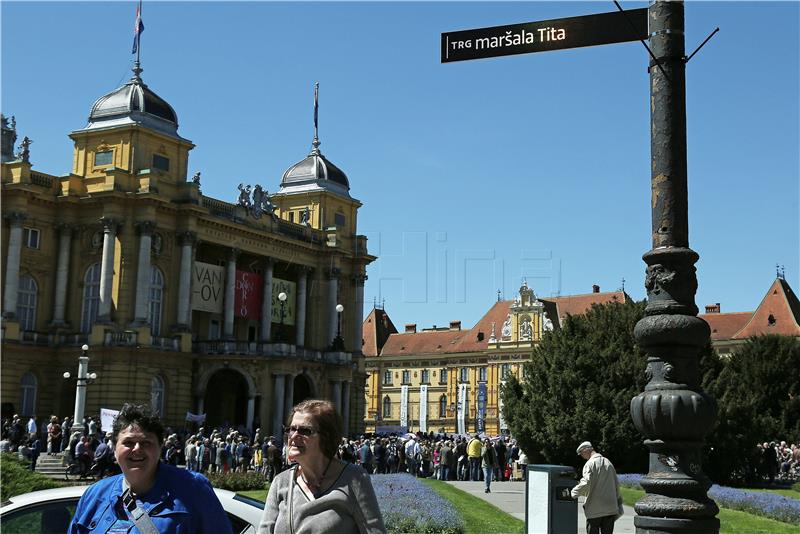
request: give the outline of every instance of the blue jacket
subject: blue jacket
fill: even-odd
[[[162,462],[158,467],[156,474],[156,482],[152,489],[142,496],[137,497],[142,501],[140,505],[148,513],[159,533],[182,534],[194,533],[221,534],[231,534],[231,525],[225,512],[207,479],[198,473],[178,468]],[[84,493],[78,504],[75,515],[69,529],[69,534],[105,534],[118,518],[117,510],[121,510],[122,480],[121,474],[98,481]],[[131,532],[138,532],[135,528]]]

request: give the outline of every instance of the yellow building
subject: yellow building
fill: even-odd
[[[207,425],[229,424],[278,432],[291,405],[310,396],[331,398],[341,409],[351,433],[363,429],[365,369],[361,352],[364,283],[367,265],[376,258],[367,253],[366,238],[357,234],[357,211],[361,203],[350,196],[348,177],[321,154],[315,130],[311,153],[284,173],[277,193],[268,196],[261,185],[239,185],[239,203],[230,203],[202,195],[200,172],[190,172],[189,153],[195,146],[179,134],[177,115],[171,106],[144,83],[137,60],[130,81],[94,102],[87,125],[69,134],[75,145],[70,173],[58,176],[34,171],[29,139],[23,138],[15,155],[16,123],[3,118],[2,190],[3,241],[2,415],[72,415],[77,381],[62,376],[66,370],[74,373],[83,344],[88,344],[89,372],[99,375],[87,388],[86,415],[97,415],[101,408],[118,409],[124,401],[152,402],[169,424],[183,426],[187,412],[207,415]],[[202,180],[225,180],[229,177],[202,176]]]
[[[510,374],[521,377],[522,364],[530,360],[533,348],[540,340],[545,331],[557,328],[566,316],[585,313],[592,305],[629,299],[623,291],[601,293],[596,285],[590,294],[549,298],[538,298],[525,282],[514,300],[498,300],[472,329],[462,329],[461,321],[453,321],[446,327],[417,330],[417,324],[407,324],[403,333],[398,332],[385,310],[376,307],[364,321],[364,353],[366,360],[367,382],[365,424],[366,431],[409,431],[460,433],[486,432],[495,436],[507,430],[502,417],[499,390],[504,378]]]

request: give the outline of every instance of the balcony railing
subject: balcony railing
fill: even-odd
[[[270,343],[229,340],[198,340],[193,343],[192,349],[194,353],[211,356],[218,355],[242,355],[269,358],[286,358],[322,362],[341,365],[350,365],[352,361],[352,352],[326,352],[309,349],[285,343]]]

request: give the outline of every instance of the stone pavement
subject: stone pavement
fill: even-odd
[[[483,482],[449,481],[448,483],[472,495],[488,502],[507,513],[524,522],[525,518],[525,482],[518,481],[510,482],[492,482],[491,487],[491,493],[484,493],[485,486]],[[615,523],[614,534],[635,534],[635,528],[633,523],[634,511],[632,507],[624,506],[625,514]],[[581,498],[578,505],[578,522],[575,534],[585,534],[585,519],[582,506],[583,498]]]

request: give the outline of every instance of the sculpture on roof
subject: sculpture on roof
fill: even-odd
[[[277,220],[277,216],[275,213],[275,206],[270,200],[268,191],[258,184],[253,187],[240,183],[238,187],[240,192],[238,201],[238,205],[245,207],[254,218],[260,219],[263,214],[267,214],[271,216],[273,220]]]
[[[544,312],[544,320],[543,329],[546,331],[553,331],[554,326],[552,321],[549,317],[547,312]]]
[[[195,174],[192,178],[192,182],[197,185],[199,186],[200,184],[200,180],[201,172],[199,171],[195,173]]]
[[[300,220],[300,224],[305,225],[309,225],[311,216],[310,209],[306,206],[302,213],[301,212]]]
[[[525,340],[527,341],[531,340],[532,336],[532,331],[530,319],[526,319],[521,322],[520,328],[520,336],[521,340]]]
[[[512,319],[510,313],[504,322],[501,330],[501,334],[503,339],[509,339],[511,336],[511,325]]]
[[[250,185],[245,186],[241,182],[238,186],[238,190],[240,191],[238,201],[238,205],[245,207],[249,211],[252,205],[250,199],[251,189]]]
[[[28,163],[30,162],[30,145],[34,142],[25,136],[22,141],[20,145],[20,150],[17,155],[17,159],[23,162]]]

